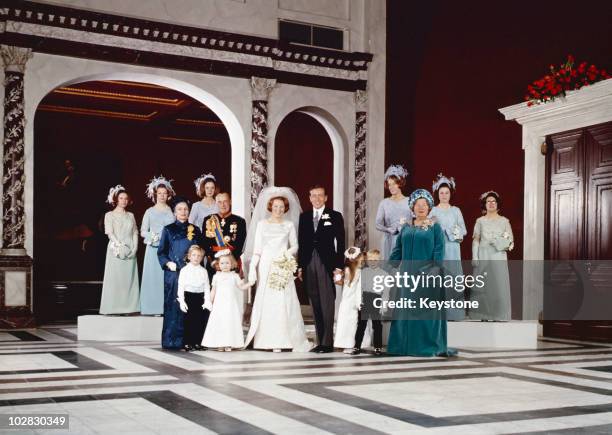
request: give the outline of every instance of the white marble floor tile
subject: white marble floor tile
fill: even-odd
[[[0,332],[0,342],[13,341],[21,341],[19,338],[9,333],[4,332]]]
[[[125,375],[142,372],[139,370],[119,370],[111,369],[109,370],[89,370],[73,371],[51,372],[44,372],[24,374],[16,374],[0,375],[0,380],[17,380],[15,379],[31,380],[55,378],[59,377],[64,378],[79,378],[89,376],[97,376],[114,375],[116,376]],[[149,373],[150,371],[145,372]]]
[[[118,357],[102,350],[90,347],[85,347],[76,349],[75,352],[118,370],[130,370],[136,372],[155,372],[155,370],[149,368],[133,362],[123,358]]]
[[[347,367],[340,366],[334,367],[289,369],[242,371],[239,369],[235,369],[228,371],[210,371],[206,370],[204,374],[211,377],[219,378],[241,376],[265,376],[269,377],[299,375],[310,374],[314,375],[319,374],[331,374],[350,371],[352,373],[371,371],[400,370],[408,370],[422,368],[467,366],[472,367],[480,365],[480,363],[460,360],[458,361],[416,362],[408,364],[387,364]]]
[[[612,352],[612,349],[606,348],[593,349],[591,348],[588,349],[582,348],[580,349],[554,350],[539,350],[541,351],[533,350],[523,351],[501,352],[495,352],[465,353],[460,353],[460,356],[466,357],[483,358],[523,357],[526,356],[541,357],[546,358],[549,356],[563,356],[577,354],[604,353],[608,352],[608,353]],[[507,358],[508,361],[519,361],[517,358]]]
[[[115,377],[92,379],[79,379],[48,381],[32,381],[17,383],[0,383],[0,391],[15,389],[23,389],[49,387],[67,387],[91,385],[99,385],[119,383],[135,383],[140,382],[145,383],[149,382],[170,381],[178,381],[178,378],[168,375],[161,375],[157,376],[136,376]]]
[[[419,426],[408,423],[382,415],[367,411],[335,401],[302,392],[266,381],[253,381],[239,384],[254,391],[273,397],[337,418],[345,419],[350,422],[364,426],[374,430],[389,432],[403,431],[417,428]]]
[[[118,387],[84,388],[65,390],[55,390],[40,392],[3,393],[0,393],[0,400],[11,400],[55,397],[78,396],[121,393],[132,392],[152,391],[169,390],[174,384],[165,384],[163,385],[147,385],[125,386]]]
[[[289,433],[298,435],[323,434],[329,433],[313,426],[298,421],[267,410],[198,385],[194,384],[183,384],[183,385],[172,387],[172,391],[215,410],[226,414],[250,424],[274,433]]]
[[[334,390],[401,408],[437,417],[523,411],[571,406],[596,405],[612,403],[612,397],[604,395],[502,377],[493,377],[457,379],[451,380],[431,380],[411,382],[399,382],[388,384],[374,384],[328,387]]]
[[[195,371],[204,369],[205,365],[204,364],[174,355],[170,352],[166,352],[142,346],[127,346],[125,347],[121,347],[121,349],[167,364],[187,370]]]
[[[612,367],[612,360],[605,360],[607,361],[587,362],[561,363],[559,364],[533,365],[531,367],[564,372],[574,374],[611,379],[612,379],[612,373],[610,372],[587,369],[587,367]]]
[[[26,331],[32,334],[41,338],[48,342],[58,343],[63,342],[74,342],[74,341],[53,333],[48,330],[44,329],[31,329]]]
[[[612,352],[604,353],[600,353],[585,355],[562,355],[552,356],[536,357],[514,358],[495,359],[492,361],[499,363],[505,364],[526,363],[533,363],[551,361],[571,361],[582,360],[603,359],[608,358],[612,359]]]
[[[76,369],[76,366],[50,353],[39,353],[41,354],[11,355],[0,355],[0,371],[14,371],[37,370],[60,369]]]

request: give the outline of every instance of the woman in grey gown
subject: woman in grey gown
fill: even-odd
[[[481,209],[484,215],[477,219],[474,227],[472,249],[472,260],[475,267],[474,274],[485,275],[485,286],[479,289],[475,287],[472,290],[472,300],[479,300],[479,308],[470,310],[470,319],[505,321],[511,320],[511,298],[509,274],[507,260],[507,252],[512,250],[514,245],[512,231],[509,221],[506,217],[499,215],[501,200],[500,195],[492,190],[480,195]]]
[[[376,229],[382,233],[381,252],[381,260],[388,260],[398,235],[403,226],[410,223],[412,219],[412,212],[409,207],[408,200],[402,193],[402,189],[405,185],[406,179],[408,173],[404,167],[400,165],[392,165],[387,170],[385,174],[385,189],[389,191],[390,196],[382,200],[379,205],[376,217]]]

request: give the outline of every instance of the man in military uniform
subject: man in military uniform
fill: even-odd
[[[215,198],[219,212],[205,217],[203,226],[205,250],[208,257],[207,268],[211,281],[213,275],[216,271],[216,261],[214,257],[215,253],[221,250],[228,249],[231,251],[239,266],[238,272],[241,273],[241,266],[240,257],[243,251],[244,245],[246,238],[246,221],[242,217],[232,214],[231,209],[231,197],[229,193],[225,192],[219,192]]]

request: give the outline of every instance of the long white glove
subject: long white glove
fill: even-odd
[[[260,255],[254,255],[252,258],[249,270],[248,277],[248,282],[250,286],[253,286],[257,280],[257,267],[260,259]]]
[[[176,272],[177,268],[177,264],[171,261],[167,263],[166,264],[166,265],[170,271],[175,272]]]
[[[472,244],[472,266],[474,267],[478,267],[479,263],[479,257],[478,253],[479,249],[479,244],[480,244],[478,239],[474,238]]]
[[[188,309],[187,305],[184,299],[177,298],[178,301],[180,306],[181,311],[185,313],[187,313]]]

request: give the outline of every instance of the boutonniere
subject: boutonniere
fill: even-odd
[[[187,229],[187,238],[190,242],[193,238],[194,236],[194,226],[190,224]]]
[[[323,215],[322,213],[321,219],[325,220],[330,219],[330,217],[328,213],[324,213]]]

